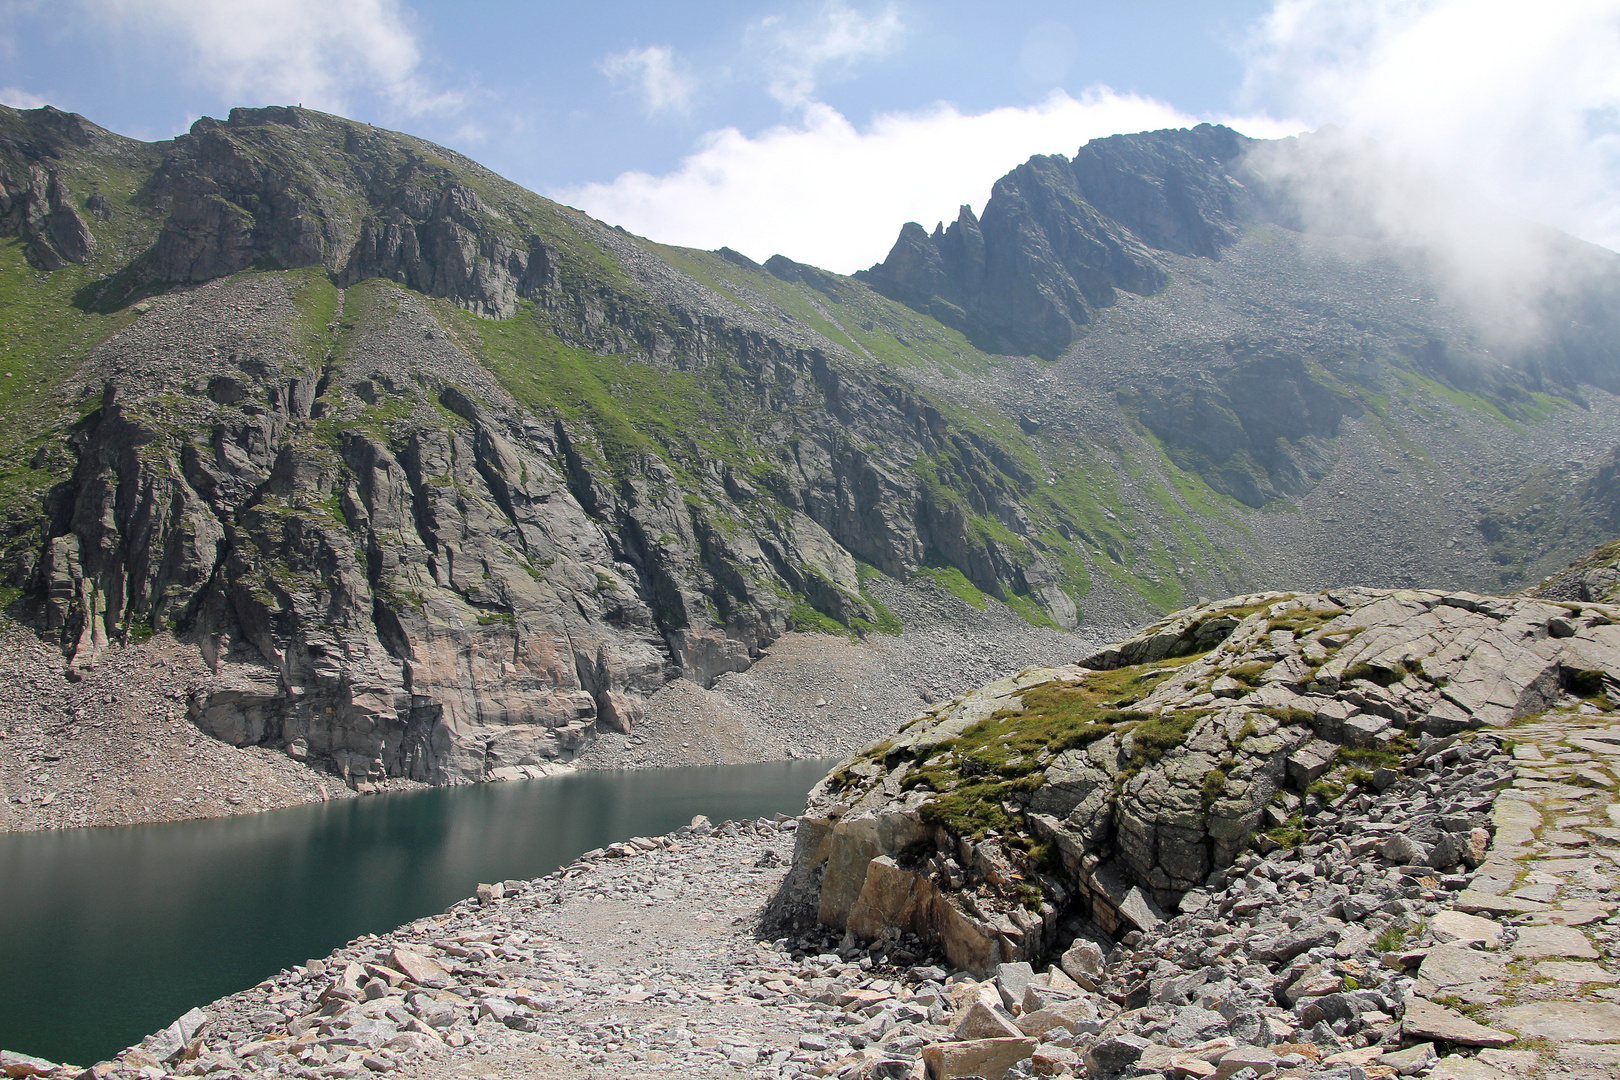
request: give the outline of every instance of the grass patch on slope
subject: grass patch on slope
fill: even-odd
[[[137,316],[132,310],[101,314],[74,308],[72,298],[90,276],[88,271],[74,266],[46,274],[27,265],[22,241],[13,238],[0,241],[0,394],[6,421],[0,428],[0,516],[27,511],[37,492],[63,478],[72,461],[60,442],[68,425],[77,420],[81,404],[64,398],[62,388],[90,352]],[[99,405],[99,398],[84,404]]]
[[[532,304],[523,302],[517,315],[507,320],[482,319],[447,304],[441,309],[513,398],[542,415],[554,415],[589,429],[597,441],[606,465],[618,476],[638,473],[647,457],[659,458],[692,479],[704,461],[717,460],[738,466],[757,479],[770,469],[768,456],[754,444],[748,421],[759,407],[742,391],[743,381],[728,382],[724,359],[698,371],[665,370],[622,356],[605,356],[569,346],[543,327]]]
[[[980,611],[988,608],[988,597],[975,585],[955,565],[927,565],[919,569],[919,573],[931,579],[952,595]]]
[[[1016,840],[1016,822],[1008,810],[1045,781],[1045,769],[1060,753],[1090,745],[1112,734],[1134,736],[1133,764],[1138,769],[1182,742],[1200,712],[1159,717],[1127,708],[1166,676],[1193,660],[1193,656],[1091,673],[1079,681],[1055,681],[1034,686],[1019,693],[1020,707],[1002,710],[934,748],[929,760],[905,774],[905,789],[927,789],[937,794],[919,809],[925,820],[944,826],[955,835],[978,838],[994,830]]]

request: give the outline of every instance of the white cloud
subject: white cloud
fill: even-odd
[[[234,104],[301,104],[340,113],[352,111],[356,100],[372,98],[408,116],[454,110],[462,101],[460,94],[434,89],[421,72],[421,48],[399,0],[198,0],[82,0],[98,16],[115,20],[121,33],[143,33],[176,40],[188,56],[191,77]]]
[[[1198,119],[1157,101],[1098,88],[1077,98],[1058,92],[1036,107],[1008,107],[971,115],[944,104],[922,113],[880,115],[864,132],[827,104],[809,103],[799,123],[780,125],[750,138],[733,127],[709,133],[675,171],[661,176],[629,171],[613,180],[550,193],[604,220],[661,241],[710,249],[725,245],[761,260],[777,253],[840,272],[851,272],[883,259],[904,221],[952,220],[963,202],[982,206],[995,180],[1034,153],[1072,153],[1087,140],[1104,135],[1198,123]],[[1254,135],[1270,137],[1299,130],[1256,120],[1235,125]]]
[[[843,76],[858,61],[884,57],[899,48],[905,32],[897,10],[891,5],[872,16],[865,15],[839,0],[826,0],[812,18],[793,22],[782,16],[769,16],[750,28],[749,40],[760,52],[769,72],[769,93],[785,106],[796,109],[812,104],[818,81],[826,75]]]
[[[600,66],[600,70],[616,83],[634,88],[641,96],[644,110],[649,117],[668,112],[682,114],[689,113],[695,84],[691,75],[679,66],[671,49],[666,46],[650,46],[638,49],[631,49],[608,56]]]
[[[1334,0],[1278,0],[1253,33],[1247,88],[1251,99],[1306,117],[1313,125],[1331,122],[1377,142],[1385,159],[1404,175],[1427,174],[1439,184],[1471,189],[1502,207],[1607,246],[1620,248],[1620,0],[1562,0],[1555,4],[1527,4],[1519,0],[1386,0],[1350,5]],[[1399,216],[1406,208],[1391,204],[1384,209]]]
[[[50,103],[50,99],[16,87],[5,87],[0,89],[0,103],[19,109],[36,109]]]

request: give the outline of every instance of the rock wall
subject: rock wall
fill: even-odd
[[[159,300],[99,352],[85,382],[101,384],[101,404],[75,432],[76,475],[52,494],[53,521],[28,573],[44,596],[46,627],[61,632],[73,666],[93,663],[98,649],[158,626],[197,636],[218,675],[192,695],[193,716],[204,729],[234,744],[269,744],[330,765],[361,788],[393,775],[450,783],[572,758],[604,727],[627,732],[641,716],[643,697],[678,675],[707,685],[723,672],[743,670],[783,629],[798,597],[846,625],[876,617],[862,593],[854,556],[902,576],[934,552],[951,552],[985,588],[1052,594],[1059,616],[1076,621],[1051,565],[975,538],[970,517],[872,449],[914,454],[936,443],[925,402],[815,355],[714,323],[707,334],[710,357],[726,356],[765,420],[794,443],[763,478],[713,460],[665,458],[651,442],[630,461],[610,461],[594,426],[536,413],[515,401],[421,296],[372,282],[315,337],[307,332],[308,291],[325,283],[261,275],[230,279]],[[1019,521],[1008,478],[972,441],[941,431],[969,464],[976,505]]]
[[[1057,356],[1120,290],[1141,294],[1156,292],[1170,281],[1156,251],[1213,257],[1235,238],[1237,226],[1263,217],[1256,199],[1225,167],[1239,157],[1248,141],[1228,129],[1205,124],[1192,130],[1094,140],[1071,161],[1055,155],[1034,157],[996,183],[981,221],[964,205],[956,221],[929,234],[919,224],[907,223],[886,260],[860,275],[874,287],[956,327],[989,351]]]

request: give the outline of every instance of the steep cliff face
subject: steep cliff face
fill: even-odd
[[[580,358],[534,325],[494,329],[377,280],[341,292],[320,277],[250,274],[162,299],[94,355],[86,381],[102,385],[102,403],[75,431],[76,474],[54,493],[56,519],[36,576],[47,592],[47,625],[62,629],[74,662],[87,663],[109,642],[167,627],[198,636],[218,673],[191,702],[199,725],[234,744],[269,742],[334,763],[354,784],[402,774],[425,780],[480,779],[499,769],[573,757],[603,725],[626,731],[640,718],[642,697],[679,673],[702,683],[742,668],[787,627],[798,604],[853,626],[876,619],[850,552],[900,574],[935,550],[951,551],[985,579],[1029,593],[1050,586],[1071,624],[1075,611],[1050,568],[973,546],[970,512],[940,502],[873,448],[917,446],[920,403],[837,372],[824,357],[762,343],[686,388],[703,413],[684,437],[714,439],[712,448],[658,444],[611,412],[615,396],[629,400],[681,375],[616,364],[626,383],[593,387],[608,415],[536,417],[499,383],[580,377]],[[547,339],[563,355],[517,367],[499,359],[501,330]],[[757,443],[791,402],[811,417],[786,426],[797,444],[774,461]],[[319,311],[332,313],[330,335],[307,326]]]
[[[1524,445],[1546,458],[1603,427],[1611,402],[1525,391],[1521,405],[1441,381],[1430,359],[1477,360],[1441,332],[1456,313],[1409,308],[1410,277],[1372,250],[1265,222],[1282,198],[1243,170],[1244,139],[1215,127],[1097,141],[1071,161],[1039,158],[1004,178],[984,215],[914,244],[913,271],[853,280],[790,261],[666,247],[607,227],[423,141],[302,109],[235,110],[167,143],[138,144],[53,110],[0,113],[0,298],[7,425],[0,426],[0,531],[10,583],[80,671],[107,645],[168,629],[198,643],[215,672],[190,701],[196,722],[226,741],[270,745],[332,767],[358,787],[398,774],[441,783],[513,774],[577,754],[601,729],[634,727],[647,694],[679,675],[703,683],[744,668],[787,627],[868,633],[886,621],[862,580],[931,578],[977,605],[994,596],[1033,622],[1073,628],[1086,609],[1124,621],[1244,584],[1258,559],[1283,559],[1295,579],[1337,574],[1347,561],[1314,553],[1348,534],[1337,507],[1273,514],[1368,476],[1363,527],[1414,490],[1408,471],[1457,452],[1500,464]],[[1395,569],[1381,556],[1362,579],[1391,582],[1446,563],[1421,540],[1462,503],[1402,515]],[[1024,333],[1065,350],[1055,364],[984,352],[969,339],[1023,352]],[[1357,326],[1358,349],[1325,349]]]
[[[14,543],[17,582],[40,595],[45,626],[62,634],[72,665],[90,664],[105,646],[165,628],[196,637],[216,671],[190,702],[201,727],[234,744],[266,743],[330,764],[357,787],[397,774],[436,782],[476,779],[574,756],[603,728],[630,730],[646,695],[679,674],[702,683],[744,667],[790,624],[870,627],[878,613],[862,592],[857,560],[902,577],[932,559],[957,564],[978,586],[1073,627],[1078,611],[1058,562],[1026,539],[1032,473],[971,426],[948,422],[921,391],[801,330],[777,327],[651,257],[638,243],[494,180],[467,163],[425,158],[411,142],[317,114],[272,108],[202,123],[168,148],[135,204],[149,209],[151,245],[121,265],[103,259],[80,299],[119,321],[73,376],[84,416],[68,432],[73,473],[46,496],[48,519]],[[120,307],[167,282],[208,282]]]

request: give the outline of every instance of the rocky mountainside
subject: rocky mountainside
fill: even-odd
[[[189,716],[221,740],[282,749],[366,789],[395,776],[447,783],[538,769],[640,721],[649,695],[678,675],[702,684],[748,667],[788,627],[867,635],[897,628],[870,584],[882,576],[1009,608],[1043,627],[1129,621],[1251,585],[1470,583],[1486,544],[1478,513],[1510,496],[1530,468],[1596,460],[1614,444],[1612,321],[1613,258],[1584,252],[1579,289],[1536,301],[1583,316],[1500,359],[1476,314],[1443,295],[1422,263],[1388,240],[1308,228],[1286,183],[1264,179],[1261,148],[1223,129],[1152,133],[1090,143],[1074,160],[1039,158],[1003,179],[984,214],[927,238],[908,226],[892,258],[857,281],[790,261],[670,248],[602,225],[421,140],[300,108],[240,109],[165,143],[139,143],[57,110],[0,110],[0,376],[7,388],[0,442],[0,530],[13,609],[61,643],[73,678],[108,648],[170,630],[200,648],[210,673],[189,687]],[[1557,553],[1548,541],[1511,569],[1526,574]]]

